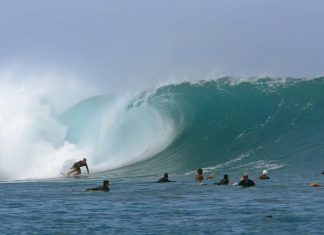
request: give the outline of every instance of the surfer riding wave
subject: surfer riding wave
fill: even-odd
[[[70,176],[70,174],[75,173],[72,175],[77,175],[81,174],[81,167],[84,167],[85,166],[87,170],[88,175],[89,173],[89,169],[87,164],[87,160],[86,158],[82,158],[84,159],[77,162],[75,162],[68,173],[68,176]]]

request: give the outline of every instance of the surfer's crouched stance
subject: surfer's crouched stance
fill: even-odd
[[[87,170],[87,171],[89,175],[89,169],[87,164],[87,160],[86,158],[82,158],[84,159],[77,162],[76,161],[70,169],[72,170],[68,172],[68,176],[72,173],[77,172],[73,175],[75,175],[81,174],[81,167],[84,167],[85,166]]]
[[[111,190],[109,188],[109,182],[108,180],[104,180],[103,183],[103,185],[101,186],[99,186],[95,188],[91,188],[84,190],[87,191],[107,191]]]

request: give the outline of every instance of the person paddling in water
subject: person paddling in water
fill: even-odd
[[[87,164],[87,160],[86,158],[82,158],[84,159],[77,162],[76,161],[70,169],[71,171],[68,172],[68,176],[73,173],[75,174],[73,175],[77,175],[81,174],[81,167],[84,167],[85,166],[87,170],[87,171],[89,175],[89,169]]]
[[[228,185],[230,182],[229,178],[227,174],[225,174],[223,179],[218,182],[219,183],[215,183],[213,184],[220,185]]]
[[[203,183],[204,180],[203,171],[200,167],[197,171],[197,173],[195,179],[198,183]]]
[[[250,187],[255,185],[254,181],[249,179],[248,176],[248,174],[247,173],[243,173],[243,175],[241,181],[239,182],[239,186],[246,187]]]
[[[172,182],[176,182],[174,181],[169,180],[168,175],[168,173],[165,173],[164,176],[159,179],[158,182],[159,183]]]
[[[269,171],[265,170],[261,173],[263,174],[259,176],[259,179],[263,180],[267,180],[271,178],[268,176],[268,172]]]
[[[100,186],[93,188],[89,188],[85,190],[86,192],[91,191],[106,191],[106,192],[110,190],[109,185],[109,180],[104,180],[102,186]]]

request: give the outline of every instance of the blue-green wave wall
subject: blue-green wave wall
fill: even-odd
[[[158,152],[143,161],[133,162],[128,166],[127,170],[144,171],[155,170],[162,171],[186,172],[198,167],[251,168],[282,166],[287,169],[306,170],[310,167],[320,167],[324,162],[324,78],[306,79],[281,79],[265,78],[239,82],[231,78],[223,78],[218,80],[194,82],[185,82],[162,86],[152,91],[146,91],[128,100],[124,110],[123,115],[127,116],[132,110],[147,107],[159,113],[158,117],[172,123],[174,134],[170,143]],[[79,104],[63,115],[62,120],[68,127],[67,140],[81,144],[80,136],[88,133],[93,141],[97,138],[93,133],[99,132],[104,113],[108,110],[113,99],[106,96],[92,98]],[[144,109],[137,113],[128,126],[130,132],[136,131],[140,137],[146,126],[141,124],[136,130],[132,127],[146,115],[148,110]],[[148,115],[146,119],[151,127],[156,117]],[[128,132],[124,128],[122,137],[127,138]],[[93,120],[93,125],[88,126],[88,120]],[[105,153],[101,153],[100,158],[103,162]],[[141,140],[134,138],[135,144]]]

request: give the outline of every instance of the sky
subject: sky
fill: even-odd
[[[225,76],[242,77],[257,77],[261,76],[282,77],[314,77],[324,74],[324,0],[196,0],[95,0],[91,1],[79,0],[0,0],[0,71],[13,70],[18,73],[55,73],[74,76],[79,79],[105,87],[109,90],[119,90],[143,87],[151,87],[164,82],[178,80],[201,80]],[[18,79],[27,79],[22,74]]]

